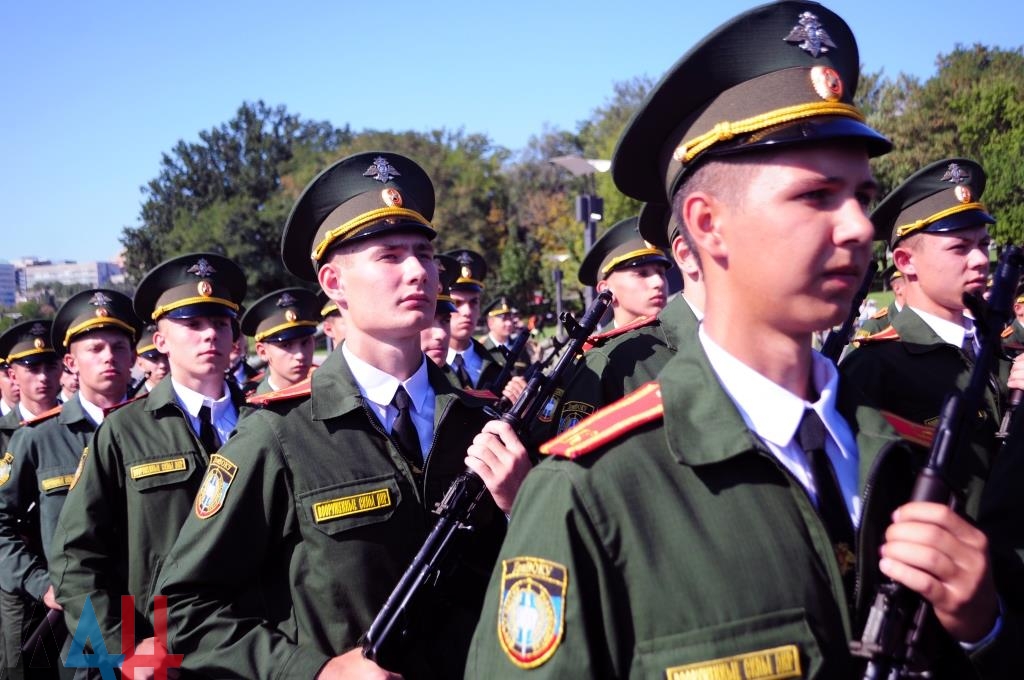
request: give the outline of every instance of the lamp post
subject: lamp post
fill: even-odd
[[[576,219],[584,225],[584,248],[586,253],[590,250],[596,239],[596,224],[603,218],[603,199],[596,194],[594,174],[600,172],[606,172],[610,169],[611,161],[603,159],[588,159],[574,155],[568,155],[551,158],[550,162],[568,170],[575,176],[585,178],[584,183],[585,193],[576,197]],[[594,297],[594,288],[587,286],[584,292],[587,308],[592,304]]]
[[[562,287],[563,273],[561,267],[562,264],[569,259],[570,255],[566,253],[548,256],[555,261],[553,272],[553,280],[555,285],[556,325],[556,338],[560,341],[564,340],[564,331],[560,321],[563,310],[563,291]]]

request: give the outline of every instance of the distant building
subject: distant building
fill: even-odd
[[[70,261],[55,263],[38,261],[23,267],[24,274],[22,284],[24,292],[46,283],[60,283],[66,285],[83,285],[93,287],[108,285],[112,280],[122,276],[122,271],[119,266],[111,262],[103,262],[95,261],[82,263]]]
[[[17,269],[14,264],[4,262],[0,262],[0,306],[7,307],[12,307],[16,304],[17,282]]]

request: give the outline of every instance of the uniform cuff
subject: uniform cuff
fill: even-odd
[[[961,648],[967,652],[972,653],[984,648],[993,642],[998,636],[1003,626],[1004,607],[1001,597],[998,599],[999,613],[993,627],[988,634],[978,641],[973,643],[959,642]]]

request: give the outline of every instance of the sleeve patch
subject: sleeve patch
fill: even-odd
[[[518,557],[502,561],[501,600],[498,617],[498,635],[499,645],[513,664],[524,669],[536,668],[552,657],[560,644],[564,631],[564,615],[568,576],[567,569],[564,565],[536,557]]]
[[[218,454],[213,454],[198,493],[195,500],[195,514],[200,519],[206,519],[216,514],[222,507],[229,488],[237,471],[237,466],[226,458]]]
[[[14,459],[12,452],[6,452],[2,458],[0,458],[0,488],[8,482],[11,476]]]

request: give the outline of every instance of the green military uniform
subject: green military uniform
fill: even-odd
[[[464,469],[464,452],[486,420],[476,401],[451,386],[429,361],[430,382],[435,391],[435,439],[420,483],[367,408],[341,352],[333,352],[312,377],[312,396],[273,403],[241,423],[237,434],[219,454],[233,474],[219,510],[203,519],[192,512],[170,557],[160,588],[172,607],[171,649],[185,654],[184,667],[214,677],[313,677],[329,658],[355,647],[426,536],[431,524],[431,511],[455,476]],[[446,587],[460,600],[431,604],[415,634],[424,636],[417,644],[405,677],[457,677],[485,583],[505,521],[492,507],[491,520],[480,528],[489,538],[476,559],[460,551],[467,563]],[[238,599],[254,588],[264,606],[254,612]],[[256,616],[240,637],[229,633],[244,616]],[[346,500],[361,509],[343,510]]]
[[[889,305],[867,319],[860,327],[855,335],[855,341],[882,331],[890,325],[893,319],[899,311],[894,301]]]
[[[1012,357],[1024,351],[1024,326],[1019,319],[1015,318],[1002,335],[1002,340],[1004,348]]]
[[[433,524],[432,509],[464,466],[465,450],[486,420],[479,401],[452,387],[422,352],[416,358],[434,394],[431,443],[414,452],[401,442],[397,417],[388,432],[358,383],[344,347],[330,355],[310,379],[310,393],[274,401],[245,421],[212,463],[201,492],[163,572],[160,589],[169,599],[171,649],[184,655],[183,667],[211,677],[313,678],[330,659],[354,648],[410,562]],[[293,208],[282,241],[282,255],[289,272],[310,280],[338,245],[397,232],[432,237],[433,187],[421,167],[396,153],[360,153],[337,162],[312,181]],[[457,557],[444,572],[440,586],[412,613],[410,642],[387,664],[408,677],[459,678],[488,573],[504,531],[505,519],[487,497],[473,533],[459,532]]]
[[[615,401],[655,378],[682,343],[696,337],[697,317],[683,296],[676,296],[656,318],[645,320],[642,325],[598,343],[586,351],[561,393],[556,390],[555,406],[547,408],[538,419],[538,426],[534,430],[534,441],[540,442],[567,430],[598,409]]]
[[[315,334],[322,312],[323,305],[317,298],[316,294],[304,288],[293,287],[274,291],[262,297],[247,309],[240,321],[242,333],[253,338],[258,343],[282,343],[298,338],[307,337]],[[255,394],[261,395],[276,390],[270,384],[271,370],[268,362],[264,375],[255,388]]]
[[[763,677],[739,672],[733,666],[769,664],[778,677],[847,678],[852,661],[847,648],[874,590],[876,559],[859,559],[860,587],[855,615],[846,605],[840,569],[822,521],[799,483],[785,471],[744,421],[722,388],[697,342],[682,344],[659,377],[660,399],[652,389],[644,400],[628,404],[641,390],[586,423],[597,434],[606,426],[640,416],[658,405],[664,410],[628,434],[573,460],[552,456],[533,471],[520,490],[474,640],[465,677],[612,678]],[[837,405],[853,429],[860,454],[860,485],[865,504],[857,556],[876,556],[879,533],[892,509],[906,499],[917,456],[896,438],[876,411],[858,405],[859,394],[841,389]],[[1008,650],[994,642],[973,660],[982,668]],[[948,646],[950,678],[964,678],[964,658]],[[700,399],[694,399],[694,385],[700,385]]]
[[[459,266],[458,276],[450,286],[450,290],[477,293],[482,293],[488,268],[482,255],[468,249],[455,249],[444,254],[457,262]],[[504,365],[503,358],[496,357],[483,343],[472,337],[470,337],[471,349],[481,360],[481,369],[479,377],[471,383],[466,383],[456,374],[459,386],[469,389],[488,389],[501,372]]]
[[[190,423],[169,376],[144,397],[124,405],[104,419],[79,462],[56,527],[51,549],[50,576],[71,631],[78,625],[87,598],[91,603],[109,651],[121,649],[121,595],[134,596],[136,642],[153,635],[151,612],[156,576],[192,505],[210,457]],[[133,303],[137,317],[148,320],[210,316],[234,318],[245,292],[245,276],[232,261],[214,254],[200,253],[169,259],[149,272],[138,286]],[[248,411],[243,394],[229,379],[224,384],[240,421]]]

